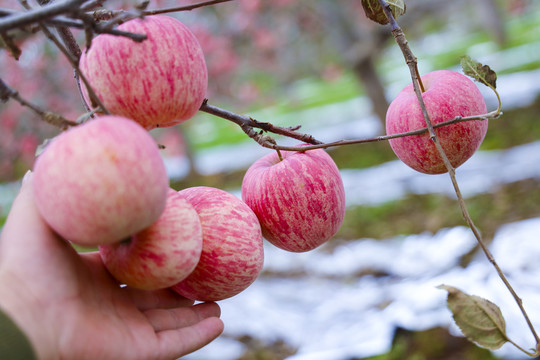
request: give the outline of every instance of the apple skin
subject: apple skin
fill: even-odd
[[[185,279],[195,268],[199,260],[202,249],[202,232],[199,217],[192,205],[175,190],[170,189],[165,209],[158,220],[152,225],[122,242],[98,246],[104,264],[111,275],[121,283],[134,288],[152,290],[167,288]]]
[[[135,33],[146,34],[147,39],[139,43],[124,37],[102,34],[96,37],[88,51],[82,54],[80,62],[80,69],[87,78],[100,99],[112,114],[124,116],[137,121],[148,130],[157,127],[173,126],[190,118],[198,111],[206,95],[208,80],[207,69],[203,52],[195,36],[183,23],[169,16],[147,16],[143,19],[133,19],[119,26],[119,30]],[[89,96],[84,88],[84,93],[87,100]]]
[[[186,198],[198,212],[202,227],[203,239],[203,247],[201,256],[198,264],[194,271],[184,280],[171,288],[188,299],[203,301],[218,301],[237,295],[248,287],[258,276],[262,269],[264,259],[263,242],[260,226],[256,216],[248,206],[232,194],[219,189],[208,187],[192,187],[180,191],[179,194]]]
[[[280,161],[277,152],[272,152],[253,163],[244,176],[242,187],[242,198],[255,213],[260,221],[264,238],[274,245],[282,249],[293,252],[303,252],[311,250],[326,242],[336,234],[344,220],[345,210],[345,196],[343,183],[338,168],[330,156],[323,149],[317,149],[304,152],[280,151],[284,160]]]
[[[481,93],[473,81],[466,76],[450,70],[438,70],[422,76],[425,91],[422,96],[433,125],[452,119],[457,116],[467,116],[485,114],[487,110],[485,102]],[[454,168],[458,167],[474,154],[482,142],[486,134],[488,126],[488,119],[480,121],[467,121],[435,129],[436,134],[447,156]],[[389,140],[390,145],[397,157],[410,167],[420,172],[428,174],[438,174],[448,172],[435,146],[428,133],[423,134],[397,138]],[[425,121],[412,84],[408,84],[398,95],[389,106],[386,117],[386,131],[388,135],[411,131],[426,127]]]
[[[35,162],[33,189],[38,209],[46,222],[64,239],[83,246],[95,246],[120,241],[148,227],[158,219],[165,207],[169,185],[168,177],[157,144],[146,130],[131,120],[116,116],[104,116],[72,128],[54,138]]]

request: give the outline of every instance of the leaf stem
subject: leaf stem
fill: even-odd
[[[424,93],[426,91],[421,78],[418,68],[417,63],[416,63],[414,68],[416,76],[421,92],[422,93]]]

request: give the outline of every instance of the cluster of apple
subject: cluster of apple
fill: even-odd
[[[119,26],[119,30],[146,34],[148,40],[138,43],[126,38],[109,35],[98,35],[81,58],[80,67],[98,98],[113,115],[101,116],[56,136],[37,159],[34,169],[34,190],[37,206],[44,219],[59,236],[75,244],[98,247],[105,266],[120,283],[143,289],[171,288],[187,298],[204,301],[215,301],[234,296],[248,287],[259,276],[263,263],[263,237],[279,248],[294,252],[309,251],[321,245],[335,235],[344,220],[345,198],[343,184],[336,164],[324,150],[273,152],[255,162],[246,172],[242,185],[242,200],[217,188],[195,187],[177,191],[171,189],[158,146],[148,132],[153,128],[171,126],[190,119],[198,110],[206,94],[208,78],[204,54],[196,38],[186,26],[174,18],[157,15],[129,21]],[[457,72],[441,70],[423,76],[425,104],[434,124],[459,116],[483,114],[487,110],[482,95],[473,82]],[[487,131],[487,120],[461,123],[436,129],[441,144],[453,166],[458,167],[478,149]],[[446,172],[446,168],[428,134],[391,139],[389,144],[400,159],[415,170],[431,174]],[[409,84],[389,106],[386,122],[388,135],[424,128],[425,122],[413,88]],[[85,97],[92,106],[92,96],[84,92]]]
[[[298,252],[314,249],[335,235],[343,220],[345,212],[344,187],[337,167],[326,151],[282,152],[282,160],[273,152],[254,163],[246,173],[242,186],[242,199],[217,188],[194,187],[176,191],[171,188],[159,148],[148,131],[156,127],[171,126],[191,118],[202,104],[207,86],[207,72],[203,53],[194,35],[178,20],[164,16],[150,16],[121,24],[120,30],[147,34],[147,40],[141,43],[110,35],[99,35],[81,58],[80,67],[99,98],[113,115],[100,116],[60,134],[50,142],[35,162],[33,183],[36,204],[43,218],[61,238],[81,246],[98,247],[104,264],[112,276],[123,284],[142,289],[170,288],[188,298],[203,301],[217,301],[236,295],[248,287],[260,273],[263,263],[263,237],[282,249]]]

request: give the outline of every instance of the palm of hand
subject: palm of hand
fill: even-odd
[[[98,253],[78,254],[66,242],[55,235],[42,220],[33,201],[31,187],[27,181],[16,200],[3,230],[0,242],[0,289],[7,287],[9,294],[0,303],[29,337],[40,358],[103,359],[174,359],[200,348],[219,335],[224,328],[219,318],[219,307],[213,303],[193,305],[193,301],[181,297],[168,290],[146,291],[120,287],[105,269]]]

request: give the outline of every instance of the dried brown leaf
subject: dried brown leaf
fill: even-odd
[[[378,0],[362,0],[362,5],[367,17],[372,20],[380,24],[384,25],[389,23],[389,20],[386,15],[383,8]],[[404,0],[385,0],[390,6],[394,18],[397,18],[402,15],[406,12],[406,5]]]
[[[497,75],[488,65],[484,65],[466,55],[462,56],[460,63],[464,73],[469,76],[489,87],[496,89],[496,85]]]
[[[438,288],[448,291],[447,305],[452,312],[454,320],[465,336],[471,341],[482,347],[492,350],[498,349],[509,340],[506,334],[506,326],[504,318],[498,306],[486,299],[474,295],[470,295],[454,287],[441,284]]]

